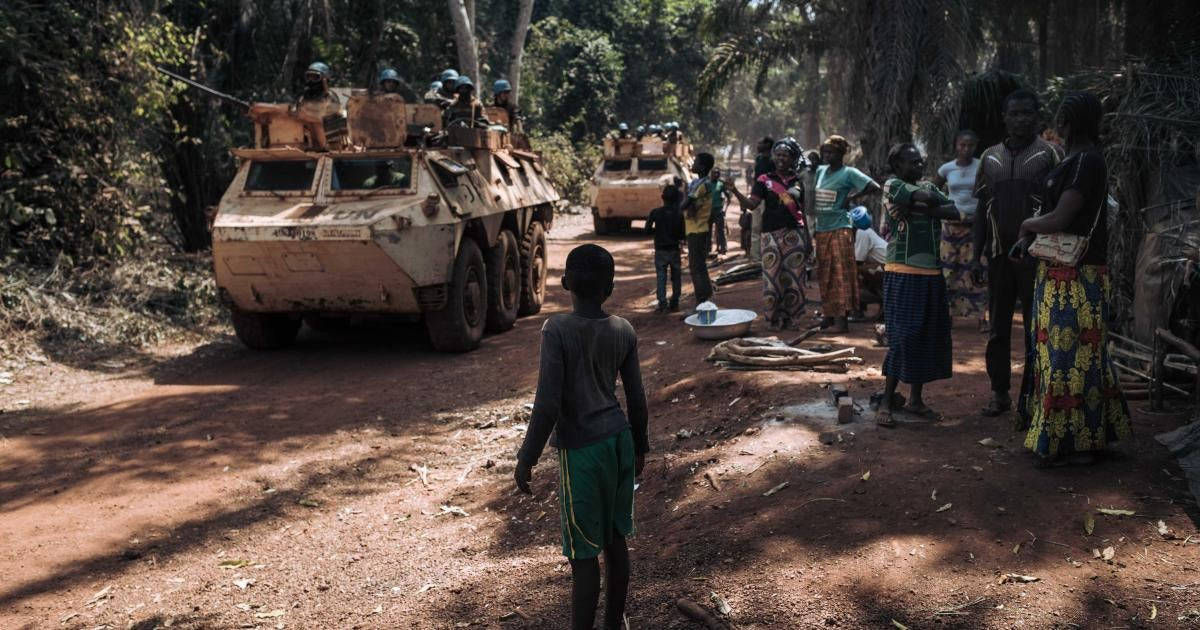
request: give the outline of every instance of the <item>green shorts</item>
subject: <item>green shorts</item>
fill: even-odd
[[[560,513],[563,553],[569,560],[595,558],[617,535],[628,537],[634,533],[633,500],[635,469],[635,453],[631,431],[627,428],[617,434],[581,448],[559,450],[560,477],[559,482]]]

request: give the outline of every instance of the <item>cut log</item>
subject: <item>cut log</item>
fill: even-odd
[[[727,625],[710,614],[697,604],[681,597],[676,603],[677,609],[690,619],[701,623],[710,630],[729,630]]]

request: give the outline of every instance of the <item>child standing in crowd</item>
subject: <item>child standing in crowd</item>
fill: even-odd
[[[952,202],[930,182],[919,183],[926,162],[912,143],[901,143],[892,148],[887,159],[895,175],[884,184],[884,203],[889,231],[883,290],[885,318],[889,347],[883,366],[883,373],[886,378],[885,391],[876,418],[877,424],[887,427],[895,426],[893,411],[894,394],[899,382],[911,384],[911,397],[904,410],[923,417],[936,418],[936,414],[923,402],[923,384],[936,380],[950,378],[952,373],[951,320],[948,305],[945,279],[940,268],[940,220],[963,218]]]
[[[656,313],[674,312],[679,309],[679,298],[681,290],[681,259],[680,242],[685,239],[683,219],[679,209],[680,190],[673,186],[665,186],[661,195],[663,206],[653,209],[648,216],[646,223],[646,231],[654,236],[654,264],[656,272],[656,290],[657,302]],[[668,307],[666,291],[667,274],[670,274],[672,292]]]
[[[622,629],[630,574],[629,554],[625,539],[634,533],[633,508],[634,479],[642,473],[647,446],[647,406],[640,373],[636,332],[627,320],[604,312],[603,304],[613,291],[614,259],[606,249],[587,243],[569,252],[562,284],[572,294],[573,312],[550,316],[543,325],[539,378],[534,407],[514,474],[519,490],[530,494],[531,469],[537,463],[548,438],[558,450],[560,515],[563,553],[572,566],[572,630],[592,630],[600,591],[599,554],[604,553],[607,590],[604,629]],[[615,381],[619,373],[623,384],[629,414],[623,413],[615,395]]]
[[[715,163],[713,154],[702,152],[696,156],[691,169],[698,176],[688,186],[687,197],[684,203],[685,229],[690,273],[697,305],[710,299],[713,291],[707,268],[707,257],[711,240],[710,221],[714,197],[719,195],[713,181],[708,177]]]

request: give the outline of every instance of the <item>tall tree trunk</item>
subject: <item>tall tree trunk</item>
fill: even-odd
[[[300,40],[303,36],[311,31],[311,0],[300,0],[297,12],[284,61],[278,78],[276,82],[276,91],[286,89],[292,78]]]
[[[807,146],[817,146],[821,142],[820,133],[820,123],[819,112],[821,97],[820,53],[812,50],[806,57],[805,62],[806,66],[805,75],[806,89],[804,99],[805,118],[804,141]]]
[[[515,107],[519,102],[521,69],[524,47],[532,16],[533,0],[520,0],[517,22],[513,36],[509,59],[508,78],[512,86],[511,100]]]
[[[464,0],[447,0],[449,11],[453,22],[456,39],[456,47],[459,64],[459,72],[477,82],[481,79],[478,75],[479,66],[476,42],[471,19]]]
[[[1037,21],[1038,57],[1039,87],[1045,86],[1048,76],[1048,52],[1049,48],[1048,41],[1048,26],[1050,12],[1049,6],[1053,4],[1053,0],[1050,2],[1042,5],[1038,12]]]

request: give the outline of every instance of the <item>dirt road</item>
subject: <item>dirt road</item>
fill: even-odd
[[[546,310],[467,355],[435,354],[417,328],[372,328],[325,335],[305,330],[295,348],[269,354],[246,351],[229,338],[101,365],[31,364],[0,398],[0,628],[563,628],[566,624],[570,573],[559,552],[553,466],[536,467],[534,498],[514,494],[510,475],[535,385],[540,321],[568,304],[556,283]],[[637,496],[638,534],[631,542],[634,572],[629,614],[632,628],[693,628],[673,608],[681,596],[711,608],[712,592],[726,599],[738,629],[891,627],[1032,628],[1187,626],[1200,620],[1200,543],[1180,472],[1151,437],[1180,419],[1137,412],[1134,438],[1114,459],[1087,469],[1036,470],[1007,420],[979,417],[988,390],[982,361],[983,339],[966,320],[955,328],[955,378],[928,388],[928,399],[945,420],[878,430],[867,418],[836,426],[824,383],[846,381],[859,401],[879,387],[882,349],[872,348],[870,324],[824,342],[856,345],[866,362],[845,375],[798,372],[723,372],[702,361],[712,344],[693,339],[678,318],[652,315],[653,271],[645,239],[624,237],[600,240],[617,256],[618,285],[610,307],[637,327],[651,411],[651,456]],[[552,234],[552,266],[558,270],[569,247],[592,236],[581,219],[565,218]],[[720,305],[759,308],[758,283],[746,282],[720,290]],[[1097,507],[1133,510],[1136,516],[1095,514]],[[1000,583],[1005,574],[1029,575],[1037,581]]]

